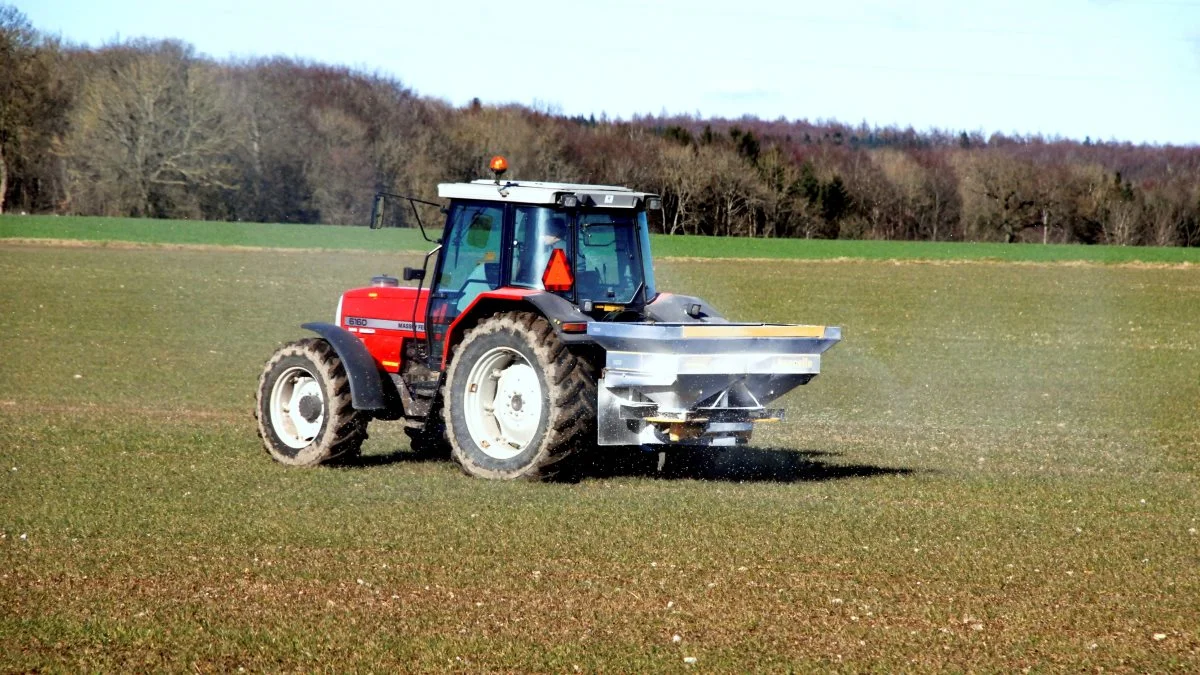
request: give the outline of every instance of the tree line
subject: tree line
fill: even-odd
[[[376,190],[435,199],[437,183],[485,177],[493,153],[509,158],[510,178],[619,184],[663,195],[664,211],[655,226],[665,233],[766,237],[847,238],[1200,246],[1200,148],[905,129],[823,122],[646,115],[627,120],[562,115],[549,108],[473,103],[460,107],[417,94],[392,77],[286,58],[220,61],[201,56],[188,44],[170,40],[134,40],[92,48],[69,45],[35,30],[17,9],[0,5],[0,210],[67,214],[304,223],[365,224]]]

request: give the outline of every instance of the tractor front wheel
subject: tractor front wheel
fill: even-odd
[[[309,338],[282,345],[264,367],[257,392],[255,414],[258,432],[268,453],[279,462],[295,466],[314,466],[336,459],[345,460],[358,455],[362,443],[367,437],[368,415],[353,409],[348,378],[340,359],[327,341],[317,338]]]
[[[584,443],[595,440],[596,382],[591,364],[562,345],[546,319],[531,313],[507,312],[479,322],[456,348],[445,382],[443,413],[453,455],[468,475],[493,479],[538,479],[552,477],[564,459]]]

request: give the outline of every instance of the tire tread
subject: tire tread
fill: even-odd
[[[447,433],[454,457],[467,474],[487,478],[514,478],[541,480],[552,478],[558,471],[562,461],[577,451],[591,438],[595,438],[597,387],[594,365],[585,358],[573,352],[560,340],[547,319],[536,313],[511,311],[500,313],[482,321],[468,333],[455,350],[456,354],[463,354],[472,342],[492,333],[509,331],[522,337],[533,350],[539,363],[534,365],[543,369],[548,388],[548,408],[550,416],[538,451],[527,465],[514,472],[500,472],[480,466],[463,450],[456,436],[451,418],[451,410],[454,399],[451,389],[458,367],[470,367],[456,359],[451,362],[443,389],[443,400],[447,402],[443,410]]]
[[[341,362],[332,346],[322,338],[304,338],[281,346],[266,363],[260,376],[255,407],[256,430],[267,452],[276,460],[289,465],[309,467],[336,461],[343,462],[358,457],[363,442],[367,439],[368,414],[353,408],[349,379]],[[302,460],[272,450],[270,423],[263,413],[264,397],[270,396],[269,376],[279,363],[288,357],[300,357],[309,360],[318,372],[313,374],[323,379],[327,385],[329,400],[325,401],[327,422],[322,434],[313,442],[319,444],[316,452],[310,453]]]

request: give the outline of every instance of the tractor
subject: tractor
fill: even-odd
[[[819,374],[822,353],[842,339],[839,327],[729,322],[700,298],[660,291],[655,284],[647,217],[663,205],[660,196],[614,186],[502,180],[507,163],[498,156],[491,161],[494,178],[438,185],[439,204],[406,197],[424,235],[417,203],[438,206],[445,215],[444,230],[420,268],[403,269],[404,284],[386,273],[340,296],[333,322],[303,323],[315,336],[285,344],[267,361],[259,380],[255,410],[258,432],[269,455],[287,466],[313,466],[357,457],[372,419],[401,421],[417,452],[450,454],[468,475],[491,479],[542,479],[557,474],[571,455],[623,445],[661,451],[674,446],[734,446],[748,443],[755,425],[782,419],[784,412],[768,404]],[[370,227],[383,227],[388,195],[377,194]]]

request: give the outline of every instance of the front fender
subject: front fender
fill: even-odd
[[[350,386],[353,407],[358,410],[368,411],[381,410],[387,408],[379,368],[364,344],[354,335],[336,325],[320,322],[303,323],[302,328],[315,332],[329,342],[340,359],[347,374]]]

